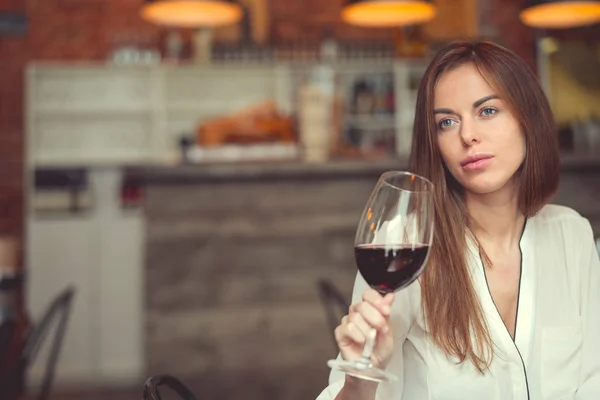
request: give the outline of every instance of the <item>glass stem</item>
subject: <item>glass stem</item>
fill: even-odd
[[[366,366],[371,366],[371,359],[373,351],[375,344],[377,333],[376,329],[371,328],[367,336],[366,341],[361,357],[358,361],[360,364],[364,364]]]

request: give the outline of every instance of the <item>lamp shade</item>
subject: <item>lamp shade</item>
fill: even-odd
[[[600,22],[600,1],[550,0],[539,0],[535,1],[530,1],[530,5],[520,12],[520,18],[523,23],[534,28],[563,29],[588,25]]]
[[[342,19],[346,22],[355,25],[367,27],[393,27],[417,24],[429,21],[435,16],[436,8],[431,0],[412,1],[406,0],[349,0],[342,11]]]
[[[201,27],[214,27],[232,24],[238,22],[242,17],[242,10],[240,6],[232,0],[145,0],[143,5],[140,11],[140,15],[146,20],[155,24],[172,27],[194,28]]]

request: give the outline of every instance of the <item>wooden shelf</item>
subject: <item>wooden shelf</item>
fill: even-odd
[[[30,165],[108,165],[112,163],[145,164],[154,160],[169,159],[176,150],[179,135],[193,133],[200,120],[219,115],[226,115],[265,100],[273,100],[283,112],[293,112],[296,85],[302,81],[303,71],[317,64],[305,63],[258,64],[250,66],[244,64],[214,65],[147,65],[133,66],[98,63],[73,63],[46,62],[29,64],[27,72],[26,120],[28,159]],[[393,75],[397,108],[394,115],[366,119],[351,117],[344,124],[356,123],[384,129],[395,129],[397,133],[397,154],[407,154],[410,145],[414,98],[414,92],[410,90],[411,75],[422,68],[422,64],[413,60],[390,61],[386,62],[360,61],[334,64],[335,72],[345,79],[357,74],[389,72]]]

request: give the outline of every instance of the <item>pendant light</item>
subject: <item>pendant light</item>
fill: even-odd
[[[529,1],[530,6],[521,11],[520,18],[523,23],[531,27],[537,28],[560,29],[584,26],[600,22],[600,1],[553,0],[537,0],[535,1]]]
[[[183,28],[214,27],[233,24],[239,21],[242,17],[242,11],[240,6],[233,0],[145,0],[140,12],[143,19],[158,25]]]
[[[396,27],[417,24],[426,22],[434,18],[436,10],[432,0],[411,1],[407,0],[348,0],[347,4],[342,11],[342,20],[351,24],[366,27]]]

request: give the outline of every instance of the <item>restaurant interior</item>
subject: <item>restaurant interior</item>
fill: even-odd
[[[198,399],[314,399],[327,384],[330,369],[325,363],[339,353],[332,332],[347,309],[356,273],[353,246],[358,219],[376,181],[383,171],[407,169],[418,85],[432,55],[449,41],[460,39],[488,39],[513,50],[533,69],[549,99],[559,130],[561,181],[553,203],[570,206],[589,219],[600,246],[600,1],[580,2],[549,0],[0,0],[0,399],[141,399],[143,389],[168,375],[185,384]]]

